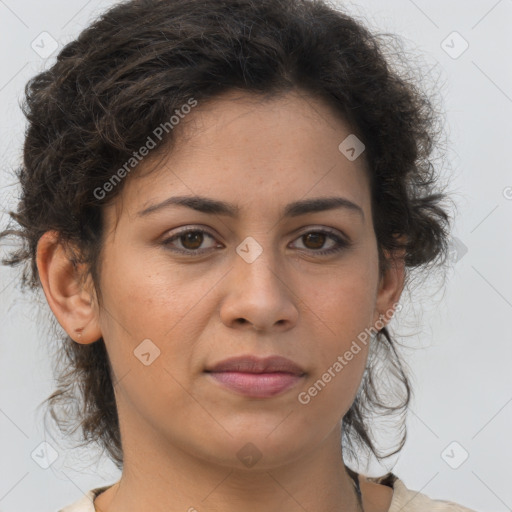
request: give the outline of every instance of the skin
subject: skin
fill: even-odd
[[[342,460],[340,423],[358,391],[368,354],[367,345],[307,404],[298,403],[298,393],[308,390],[350,347],[357,335],[373,325],[398,302],[404,283],[403,255],[390,254],[390,270],[379,276],[377,244],[372,221],[369,185],[364,155],[350,162],[337,147],[353,131],[324,101],[296,91],[265,102],[244,92],[232,91],[194,109],[180,125],[180,141],[158,168],[148,175],[130,174],[120,195],[105,211],[107,227],[101,261],[101,306],[90,279],[82,286],[64,248],[56,243],[54,232],[47,232],[38,244],[37,262],[46,298],[60,325],[79,343],[93,343],[103,336],[113,368],[124,455],[122,480],[95,500],[96,509],[107,512],[234,511],[282,511],[358,511],[355,492]],[[203,369],[228,357],[246,354],[287,356],[307,372],[299,385],[279,395],[263,399],[247,398],[212,382]],[[203,213],[176,205],[142,217],[137,212],[173,196],[195,194],[238,204],[239,218]],[[283,207],[292,201],[329,196],[345,197],[360,207],[365,215],[345,207],[288,218],[282,216]],[[392,489],[361,479],[365,512],[388,511],[392,496]],[[328,228],[352,241],[350,246],[325,257],[317,251],[337,246],[334,239],[308,240],[305,234]],[[161,353],[148,367],[133,355],[141,341],[149,338]],[[250,235],[264,251],[250,264],[234,249]],[[177,238],[167,247],[163,241],[185,226],[208,230],[200,242]],[[250,441],[262,456],[251,468],[242,464],[236,453]],[[171,251],[172,247],[206,252],[193,257]]]

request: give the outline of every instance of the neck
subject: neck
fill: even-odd
[[[361,510],[353,482],[344,465],[341,449],[340,431],[334,433],[312,452],[285,464],[268,467],[262,466],[263,458],[251,468],[240,468],[213,462],[194,456],[175,446],[163,445],[154,434],[145,437],[143,441],[135,436],[132,440],[123,438],[124,460],[123,474],[119,482],[96,499],[95,505],[98,512],[134,512],[144,510],[155,512],[190,512],[209,511],[238,512],[242,507],[245,512],[275,511],[300,512],[311,510],[326,512],[360,512]]]

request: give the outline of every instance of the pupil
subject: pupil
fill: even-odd
[[[196,249],[201,246],[202,240],[202,233],[198,232],[190,232],[183,235],[184,241],[183,245],[189,249]],[[308,245],[312,242],[312,248],[319,248],[323,246],[324,242],[325,235],[320,233],[310,233],[305,236]]]
[[[313,240],[313,248],[319,248],[323,246],[325,235],[320,233],[313,234],[315,233],[311,233],[306,235],[307,240],[309,241]],[[315,239],[317,243],[315,246]]]
[[[199,232],[189,232],[184,235],[185,239],[185,243],[184,244],[186,248],[191,249],[196,249],[201,246],[202,240],[202,234]],[[191,240],[192,242],[192,246],[188,245]],[[194,243],[194,237],[196,241],[195,245]]]

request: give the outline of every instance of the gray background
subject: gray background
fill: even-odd
[[[512,131],[512,77],[511,52],[512,0],[453,1],[401,0],[386,1],[364,0],[344,3],[350,13],[363,18],[376,31],[400,34],[412,62],[433,78],[444,110],[449,147],[443,173],[450,181],[450,191],[457,205],[451,265],[444,288],[438,280],[403,296],[403,309],[392,324],[408,349],[404,351],[412,371],[415,396],[408,419],[409,437],[403,451],[380,466],[358,467],[368,473],[381,474],[389,467],[411,488],[435,498],[456,501],[481,512],[512,510],[511,463],[512,387],[511,383],[512,339],[508,322],[512,319],[512,175],[509,156]],[[15,271],[0,267],[0,512],[53,512],[74,501],[90,488],[115,482],[120,474],[106,458],[94,459],[98,452],[85,448],[72,451],[43,424],[43,411],[35,409],[54,389],[47,348],[49,343],[44,310],[39,314],[33,297],[20,294]],[[15,205],[17,191],[10,172],[20,160],[24,120],[18,105],[27,79],[53,63],[56,53],[41,56],[30,46],[39,44],[40,52],[52,49],[46,31],[57,41],[59,48],[72,39],[97,15],[115,2],[74,0],[45,2],[0,0],[0,155],[0,221],[3,228],[8,218],[4,212]],[[40,467],[30,456],[44,440],[58,451],[58,459],[47,470]]]

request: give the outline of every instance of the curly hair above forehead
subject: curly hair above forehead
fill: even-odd
[[[84,264],[101,299],[100,280],[104,206],[120,194],[127,179],[121,179],[105,193],[97,194],[152,136],[158,144],[154,154],[170,148],[180,132],[171,129],[169,121],[192,98],[200,104],[234,88],[268,98],[297,89],[325,100],[351,127],[363,143],[370,177],[373,221],[382,271],[385,251],[404,250],[406,267],[422,270],[442,262],[446,256],[449,222],[432,157],[440,132],[438,115],[431,99],[412,80],[399,74],[385,55],[385,43],[353,17],[321,0],[130,0],[111,7],[61,50],[52,66],[27,81],[22,109],[28,121],[23,150],[23,163],[15,172],[21,186],[21,198],[9,226],[0,235],[17,237],[21,244],[2,261],[8,266],[22,265],[21,284],[34,290],[41,286],[35,257],[38,241],[45,231],[56,230],[62,243],[75,249],[76,261]],[[77,344],[67,334],[56,348],[58,388],[45,402],[62,432],[70,422],[81,429],[83,440],[99,442],[120,469],[124,463],[111,367],[102,337],[90,345]],[[377,332],[375,348],[382,355],[370,358],[357,396],[343,420],[343,452],[356,457],[360,448],[382,459],[400,451],[406,439],[405,426],[397,450],[384,456],[376,447],[370,419],[373,414],[406,413],[411,393],[408,378],[387,327]],[[61,414],[58,409],[77,401],[81,404],[73,413]],[[388,388],[393,389],[394,403],[389,403]],[[377,373],[378,364],[385,365],[385,372]]]

